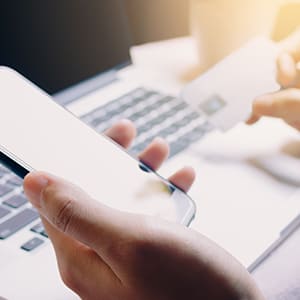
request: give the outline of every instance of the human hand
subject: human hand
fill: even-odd
[[[278,58],[277,63],[277,79],[282,88],[283,89],[278,92],[258,97],[253,104],[253,110],[251,118],[247,122],[248,124],[252,124],[258,121],[261,117],[266,116],[280,118],[296,129],[300,130],[300,29],[280,43],[281,53]]]
[[[136,215],[120,212],[105,206],[91,198],[72,184],[51,175],[38,172],[27,175],[24,182],[25,192],[32,204],[39,210],[50,238],[54,246],[61,275],[65,283],[83,299],[90,300],[97,299],[114,300],[118,299],[142,300],[211,299],[231,299],[263,299],[244,268],[234,260],[231,256],[201,235],[184,227],[166,222],[155,218]],[[139,157],[154,169],[158,168],[165,158],[168,151],[167,145],[162,140],[155,140]],[[128,123],[122,122],[105,133],[123,146],[128,146],[134,135],[134,127]],[[187,191],[194,179],[194,172],[188,168],[184,168],[171,177],[171,181],[176,185]]]

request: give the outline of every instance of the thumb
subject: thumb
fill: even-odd
[[[65,234],[96,250],[99,254],[108,255],[111,244],[118,240],[126,231],[126,214],[122,213],[105,206],[100,203],[93,200],[79,188],[57,177],[41,172],[34,172],[27,175],[24,180],[24,190],[26,195],[31,202],[38,210],[41,215],[53,226]]]
[[[283,51],[289,53],[293,58],[296,62],[300,60],[300,28],[299,26],[296,30],[285,39],[280,42],[279,45],[282,50]]]
[[[269,94],[258,98],[253,102],[253,114],[258,117],[266,116],[280,118],[284,120],[289,122],[299,120],[300,112],[300,89],[288,89],[286,90],[282,90],[273,94]]]
[[[279,56],[277,62],[278,71],[277,72],[277,80],[282,87],[287,88],[291,87],[296,86],[299,84],[299,72],[297,66],[297,64],[292,56],[287,52],[282,52]]]

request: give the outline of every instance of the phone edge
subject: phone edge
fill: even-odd
[[[0,145],[0,162],[6,167],[18,176],[23,179],[24,179],[26,175],[32,171],[34,170],[22,161],[16,157],[11,153]]]

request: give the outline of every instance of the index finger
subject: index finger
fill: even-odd
[[[185,167],[178,171],[169,178],[170,182],[171,182],[180,189],[185,192],[188,192],[195,180],[196,176],[194,169],[190,167]]]
[[[128,148],[132,142],[136,135],[136,129],[132,122],[128,120],[124,119],[125,120],[121,120],[105,131],[104,134],[113,140],[121,146],[125,148]]]
[[[288,90],[283,90],[275,93],[263,96],[256,99],[253,103],[253,112],[256,116],[260,117],[265,116],[274,117],[283,119],[288,122],[296,120],[299,120],[300,110],[300,89],[286,89]]]

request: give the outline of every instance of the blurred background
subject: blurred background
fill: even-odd
[[[300,1],[295,1],[297,0],[292,1],[287,0],[283,1],[282,1],[281,5],[280,5],[276,20],[275,19],[275,24],[273,32],[273,38],[278,41],[285,37],[290,33],[296,29],[300,24]]]
[[[169,39],[182,36],[192,35],[196,42],[199,62],[197,68],[192,73],[198,75],[206,70],[244,44],[253,37],[260,35],[267,35],[276,41],[280,41],[300,26],[300,0],[154,0],[150,1],[132,0],[125,0],[126,8],[128,12],[130,27],[133,37],[133,44],[138,45],[150,42]]]
[[[195,1],[191,0],[153,0],[149,1],[133,0],[125,0],[129,16],[131,28],[133,33],[133,37],[136,44],[140,44],[153,41],[188,35],[190,31],[190,4]],[[278,12],[274,26],[273,35],[274,39],[278,40],[284,37],[300,25],[300,1],[294,0],[281,0],[279,4],[280,8]],[[199,2],[212,2],[223,1],[225,0],[195,0]],[[251,2],[248,0],[237,0],[240,2]],[[260,0],[262,4],[266,0]],[[226,0],[228,3],[233,0]],[[273,0],[275,4],[278,0]]]
[[[112,0],[106,1],[92,0],[86,1],[82,0],[72,1],[72,14],[70,14],[70,1],[47,1],[32,0],[28,1],[19,1],[17,7],[13,1],[1,1],[0,36],[2,41],[11,41],[7,43],[3,42],[0,53],[0,64],[12,66],[24,75],[39,84],[51,79],[48,88],[42,87],[52,94],[75,82],[74,76],[85,64],[90,75],[94,74],[93,69],[106,70],[113,66],[110,61],[122,62],[129,58],[128,48],[133,44],[140,45],[151,42],[168,40],[183,36],[188,38],[173,40],[155,44],[157,51],[164,58],[158,63],[174,73],[183,61],[188,65],[188,58],[195,55],[193,70],[188,70],[188,75],[177,75],[185,81],[190,80],[241,46],[252,37],[262,32],[272,36],[276,40],[280,40],[300,25],[300,0],[160,0]],[[177,61],[164,64],[169,55],[167,45],[171,44],[175,50],[173,54],[178,55]],[[117,9],[109,9],[117,4],[121,7],[124,14],[124,5],[128,16],[128,21],[120,15]],[[154,56],[152,48],[147,45],[134,48],[148,49],[149,63]],[[123,35],[119,28],[127,29],[129,25],[131,37]],[[100,65],[99,57],[106,57],[100,69],[96,68],[95,60]],[[105,39],[106,45],[113,45],[107,48],[102,45]],[[71,45],[72,51],[67,50],[67,45]],[[85,29],[89,34],[81,34]],[[64,14],[68,14],[69,18],[65,18]],[[190,33],[195,39],[189,38]],[[81,17],[82,9],[85,15]],[[185,52],[190,48],[192,52]],[[120,42],[123,47],[117,46]],[[134,49],[130,52],[133,56]],[[126,52],[126,57],[121,56]],[[81,79],[86,78],[82,74]],[[111,31],[106,30],[111,27]]]
[[[189,0],[153,0],[149,1],[133,0],[125,0],[129,16],[130,24],[135,44],[141,44],[147,42],[171,38],[181,36],[188,35],[189,31]]]

